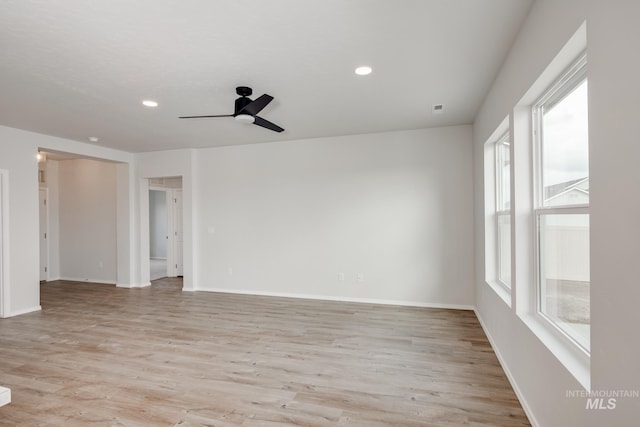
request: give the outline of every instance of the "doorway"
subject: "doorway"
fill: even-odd
[[[127,285],[134,280],[131,270],[131,257],[127,256],[131,242],[129,234],[131,217],[124,211],[129,209],[128,201],[130,188],[117,184],[128,182],[130,173],[128,164],[95,157],[88,157],[81,154],[40,149],[38,167],[39,197],[39,222],[33,226],[39,230],[39,281],[71,280],[82,282]]]
[[[150,277],[151,281],[166,277],[177,277],[183,275],[183,243],[182,210],[182,177],[168,177],[166,178],[155,178],[149,179],[149,255]]]

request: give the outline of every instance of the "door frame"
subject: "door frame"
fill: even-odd
[[[141,256],[140,263],[140,274],[142,286],[150,286],[150,246],[149,223],[150,218],[149,199],[149,190],[156,190],[165,191],[167,196],[168,220],[168,230],[167,271],[167,277],[177,277],[178,272],[175,266],[175,247],[174,240],[175,234],[173,218],[175,214],[173,206],[173,199],[175,190],[180,190],[184,196],[184,175],[176,175],[167,177],[172,178],[179,177],[183,179],[182,187],[178,188],[174,188],[155,184],[151,184],[151,179],[158,178],[168,178],[163,176],[140,178],[140,234],[141,238],[140,245]],[[183,241],[182,245],[183,259],[183,266],[184,264],[184,197],[182,199],[182,225]],[[183,277],[184,275],[184,266],[183,268]]]
[[[168,243],[168,267],[169,277],[174,277],[183,276],[184,252],[184,223],[180,224],[180,230],[182,242],[182,247],[179,252],[183,255],[179,260],[178,253],[177,224],[177,194],[180,193],[180,210],[183,210],[183,188],[172,188],[167,191],[168,223],[169,240]],[[183,219],[183,212],[180,212],[180,218]],[[178,261],[180,261],[181,267],[178,267]]]
[[[0,319],[8,316],[10,309],[9,305],[10,299],[8,281],[9,283],[9,222],[8,209],[9,205],[8,190],[8,171],[0,169]]]
[[[171,210],[169,205],[170,199],[170,188],[153,185],[149,185],[149,191],[162,191],[165,195],[165,202],[167,213],[167,227],[166,231],[167,241],[166,274],[167,277],[172,277],[171,274],[170,263],[172,259],[171,248]],[[149,233],[149,258],[151,258],[151,236]],[[150,205],[148,211],[149,215],[149,225],[151,221],[150,217],[151,213]]]
[[[44,243],[45,247],[45,252],[46,262],[44,276],[44,281],[42,278],[42,270],[40,272],[40,281],[48,282],[50,279],[50,252],[49,241],[50,235],[49,212],[49,192],[48,188],[40,187],[38,192],[39,198],[39,205],[40,203],[40,197],[43,192],[44,194],[45,203],[44,205],[45,225],[47,236]],[[42,223],[41,213],[39,208],[39,225],[43,224]],[[39,257],[39,265],[40,269],[42,269],[42,263],[43,261],[41,257]],[[39,240],[42,236],[42,231],[39,226]],[[42,249],[41,247],[39,255],[42,255]]]

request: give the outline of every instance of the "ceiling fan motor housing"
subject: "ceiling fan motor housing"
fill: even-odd
[[[236,99],[235,102],[235,107],[234,116],[238,114],[244,107],[252,102],[253,101],[249,98],[245,96],[241,96],[241,97]]]

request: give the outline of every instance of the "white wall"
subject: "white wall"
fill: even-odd
[[[110,283],[116,283],[116,164],[85,159],[59,161],[59,217],[60,239],[60,275],[62,279]]]
[[[640,157],[640,57],[637,52],[640,35],[640,2],[620,0],[603,2],[590,0],[588,14],[589,90],[590,141],[591,246],[591,278],[592,282],[591,309],[592,387],[596,389],[640,389],[640,341],[638,337],[640,290],[640,199],[637,188],[640,178],[640,169],[637,164]],[[633,399],[619,405],[614,413],[597,415],[588,421],[593,425],[634,425],[640,418],[640,399]],[[618,188],[631,191],[631,198]]]
[[[415,305],[473,306],[473,259],[471,127],[460,126],[443,128],[228,147],[199,150],[197,157],[196,196],[199,206],[195,230],[199,236],[198,289],[375,301]],[[363,282],[356,281],[356,274],[363,274]],[[339,273],[345,273],[345,281],[339,281]]]
[[[633,1],[536,0],[530,13],[474,123],[476,274],[476,300],[477,312],[535,424],[545,427],[598,426],[635,426],[640,415],[640,401],[636,399],[618,399],[615,410],[586,410],[586,398],[566,398],[566,391],[583,389],[579,383],[549,351],[516,314],[484,281],[483,144],[584,21],[586,20],[589,87],[591,218],[591,389],[596,390],[638,390],[640,386],[640,342],[637,338],[640,265],[637,259],[640,252],[640,198],[626,195],[640,179],[640,170],[636,164],[640,154],[639,134],[640,58],[635,53],[640,34],[637,18],[640,14],[640,3]],[[521,281],[517,286],[530,286]]]
[[[4,315],[7,317],[30,311],[39,310],[39,258],[33,254],[39,254],[39,248],[38,229],[39,225],[37,163],[37,146],[29,137],[27,133],[10,128],[0,126],[0,168],[8,171],[9,217],[3,219],[9,222],[9,236],[3,236],[9,240],[8,252],[4,256],[9,259],[5,266],[9,271],[9,282],[4,284],[9,295],[5,305]]]

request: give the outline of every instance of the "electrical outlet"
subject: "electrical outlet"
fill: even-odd
[[[364,280],[364,274],[362,273],[358,273],[356,276],[356,281],[359,282],[363,282]]]
[[[232,267],[228,267],[228,275],[231,276],[233,275],[233,269]]]
[[[345,281],[345,273],[338,273],[338,280],[342,282]]]

